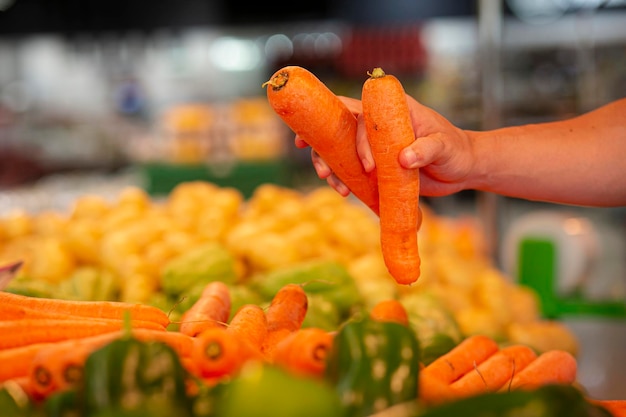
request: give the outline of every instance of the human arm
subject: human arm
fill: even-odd
[[[589,206],[626,206],[626,99],[618,100],[583,115],[560,121],[503,128],[484,132],[470,131],[458,128],[436,112],[407,95],[417,140],[400,154],[399,161],[407,169],[420,168],[421,194],[427,196],[444,196],[466,189],[480,190],[523,199]],[[343,196],[350,192],[330,171],[325,163],[313,152],[312,160],[320,178],[324,178]],[[375,169],[364,130],[360,124],[355,146],[367,171]],[[344,99],[358,116],[358,100]],[[306,145],[296,139],[296,144],[301,147]]]

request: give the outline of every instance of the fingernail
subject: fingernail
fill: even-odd
[[[401,152],[400,159],[401,164],[406,168],[417,168],[418,166],[418,157],[416,153],[410,148],[406,148]]]

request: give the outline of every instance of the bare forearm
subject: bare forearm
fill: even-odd
[[[473,173],[468,180],[467,187],[525,199],[593,206],[613,206],[626,205],[626,99],[622,99],[584,115],[564,121],[507,128],[484,132],[468,132],[474,147],[476,162]]]

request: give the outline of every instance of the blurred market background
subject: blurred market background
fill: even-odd
[[[579,114],[626,95],[626,0],[491,0],[373,1],[327,0],[269,3],[234,0],[0,0],[0,216],[11,216],[19,209],[31,213],[66,209],[87,192],[114,199],[124,187],[139,186],[157,200],[185,181],[204,180],[239,189],[247,197],[260,185],[268,183],[303,190],[322,185],[311,167],[309,151],[294,148],[293,135],[268,108],[262,83],[283,65],[302,65],[316,74],[338,94],[358,97],[367,70],[379,65],[401,78],[408,92],[458,125],[470,129],[489,129],[503,126],[560,119]],[[489,256],[512,279],[534,287],[541,293],[545,316],[561,318],[580,338],[582,346],[580,375],[587,389],[613,399],[626,392],[626,210],[570,207],[517,200],[467,191],[450,197],[423,199],[438,215],[455,218],[469,215],[479,220]]]

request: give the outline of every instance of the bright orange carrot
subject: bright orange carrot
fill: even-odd
[[[232,375],[238,371],[244,363],[250,360],[262,360],[259,352],[249,348],[249,345],[241,342],[234,333],[228,331],[222,327],[215,327],[207,329],[197,336],[192,354],[193,368],[200,378],[219,378]]]
[[[505,391],[521,389],[534,389],[549,384],[570,384],[576,381],[577,367],[577,363],[575,358],[568,352],[560,350],[552,350],[543,353],[519,372],[516,372],[514,376],[500,388],[500,391]]]
[[[451,389],[449,384],[428,373],[422,372],[419,373],[419,387],[418,391],[420,400],[425,404],[430,405],[434,405],[454,400],[455,398],[455,394]]]
[[[448,352],[436,359],[420,372],[428,377],[436,379],[447,384],[451,384],[465,374],[474,368],[474,366],[479,365],[499,350],[497,343],[489,337],[481,335],[474,335],[465,339],[460,343]]]
[[[268,332],[262,347],[262,352],[271,360],[275,348],[277,344],[291,333],[296,331],[301,328],[303,322],[308,308],[308,298],[302,286],[295,284],[287,284],[280,289],[275,295],[266,312],[266,316],[268,325]]]
[[[170,321],[166,313],[155,307],[147,305],[121,302],[103,301],[79,301],[32,297],[0,291],[0,305],[16,305],[35,310],[64,314],[81,317],[105,318],[122,320],[127,311],[133,320],[151,321],[160,324],[163,328],[169,325]]]
[[[228,331],[236,335],[239,339],[253,347],[260,350],[267,336],[268,332],[267,318],[265,312],[260,306],[253,304],[246,304],[241,307],[233,316],[227,328]]]
[[[213,281],[206,285],[199,299],[182,315],[180,327],[180,332],[186,335],[194,337],[209,328],[223,326],[227,322],[231,312],[231,301],[229,288],[225,283],[218,281]]]
[[[267,98],[273,109],[291,129],[317,152],[351,191],[357,197],[377,214],[379,204],[376,175],[375,171],[366,174],[355,147],[357,124],[357,119],[344,103],[319,79],[309,71],[299,66],[286,66],[273,74],[269,81],[264,84],[267,88]]]
[[[27,375],[33,359],[39,350],[46,346],[52,345],[54,343],[37,343],[18,347],[0,350],[0,373],[0,382],[2,382],[19,377],[26,377]]]
[[[0,322],[0,350],[40,343],[55,342],[66,340],[83,338],[122,330],[124,326],[123,320],[82,318],[73,319],[30,319]],[[143,322],[133,321],[132,326],[160,326],[153,322]],[[166,332],[163,327],[148,327],[152,330]]]
[[[418,207],[419,197],[419,171],[403,169],[399,162],[400,151],[412,143],[415,138],[405,92],[399,80],[392,75],[387,75],[379,68],[375,68],[363,85],[362,94],[363,116],[367,134],[377,171],[381,235],[381,247],[385,263],[390,273],[398,283],[407,285],[416,281],[420,274],[420,262],[417,238],[418,223],[420,218]]]
[[[309,327],[307,328],[302,328],[292,333],[276,345],[273,355],[273,362],[283,367],[292,372],[309,376],[320,377],[325,373],[327,355],[331,348],[334,338],[332,334],[325,330],[319,328]]]
[[[499,389],[516,374],[521,371],[529,364],[537,358],[536,353],[530,348],[524,345],[515,345],[502,348],[498,351],[457,380],[451,384],[451,388],[458,398],[489,392],[494,392]]]
[[[112,341],[115,338],[107,333],[106,337],[88,338],[89,342],[85,342],[85,339],[74,339],[63,342],[55,343],[41,349],[33,359],[30,370],[31,385],[36,398],[45,398],[54,393],[76,385],[82,380],[84,363],[91,352],[102,346],[108,341]]]
[[[369,315],[372,319],[380,321],[393,321],[408,326],[409,322],[408,314],[405,307],[399,300],[393,299],[386,299],[388,300],[383,300],[375,304],[372,308]]]

